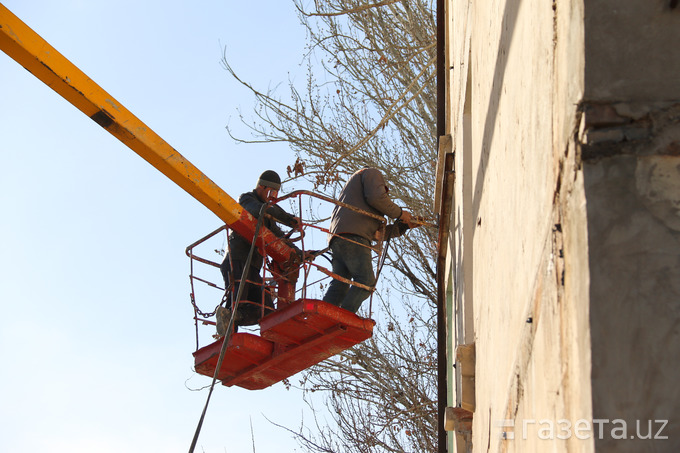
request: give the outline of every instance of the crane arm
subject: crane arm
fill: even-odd
[[[256,220],[222,189],[140,120],[4,6],[0,2],[0,49],[90,118],[118,139],[210,210],[229,226],[248,240],[253,240]],[[295,260],[295,251],[268,230],[263,227],[258,244],[278,263],[286,263]]]

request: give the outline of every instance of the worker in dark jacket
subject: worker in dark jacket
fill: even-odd
[[[342,277],[372,288],[376,282],[372,265],[370,244],[377,238],[382,221],[339,205],[332,212],[330,230],[330,246],[332,253],[332,272]],[[407,227],[413,227],[411,213],[402,209],[390,199],[384,177],[378,169],[366,167],[353,174],[342,189],[339,201],[373,214],[402,220]],[[334,279],[329,286],[323,300],[352,312],[356,313],[363,301],[370,296],[371,291]]]
[[[273,300],[270,294],[264,290],[261,272],[264,260],[262,256],[256,248],[251,259],[246,278],[247,282],[243,290],[235,319],[235,325],[247,326],[257,324],[263,313],[262,305],[264,302],[264,314],[274,310]],[[227,307],[219,307],[217,311],[217,326],[218,334],[224,335],[231,315],[232,299],[237,294],[240,282],[251,247],[251,242],[232,230],[228,239],[229,245],[227,254],[220,267],[228,293],[227,298]],[[239,204],[258,220],[263,205],[276,199],[281,185],[281,180],[278,174],[271,170],[266,170],[260,177],[254,190],[250,192],[243,193],[239,198]],[[301,225],[299,219],[288,213],[278,206],[272,205],[265,209],[265,215],[262,221],[262,225],[278,237],[284,237],[284,233],[275,222],[280,223],[294,229],[298,229]],[[229,291],[232,281],[234,287]]]

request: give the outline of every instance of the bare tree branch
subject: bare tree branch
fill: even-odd
[[[255,107],[247,116],[239,112],[241,122],[248,128],[250,137],[235,137],[231,128],[226,127],[234,139],[242,143],[287,142],[296,155],[295,163],[291,163],[290,179],[303,178],[319,190],[333,197],[352,173],[365,165],[381,169],[390,187],[390,196],[418,216],[431,217],[437,154],[435,65],[436,57],[434,0],[315,0],[313,11],[308,11],[301,0],[293,0],[309,38],[305,58],[307,74],[304,87],[289,80],[285,96],[273,89],[261,90],[239,77],[225,54],[222,63],[231,76],[254,95]],[[333,420],[313,419],[314,425],[293,431],[304,449],[318,453],[435,451],[437,438],[436,377],[436,285],[434,267],[437,248],[436,230],[419,227],[392,241],[378,292],[373,297],[379,308],[374,337],[304,372],[299,384],[311,408],[318,395],[322,395]]]
[[[311,13],[304,11],[300,6],[296,4],[299,13],[307,17],[325,17],[346,15],[348,14],[357,13],[373,8],[389,5],[404,0],[384,0],[374,4],[364,5],[353,8],[335,12],[331,13],[320,13],[322,12]],[[317,4],[317,12],[318,10],[318,2]]]

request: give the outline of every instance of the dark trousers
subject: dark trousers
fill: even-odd
[[[253,325],[257,324],[262,316],[274,311],[274,306],[272,298],[269,292],[264,291],[263,282],[259,269],[251,266],[248,271],[245,284],[238,307],[239,320],[237,324],[244,326]],[[234,300],[238,292],[245,262],[233,260],[230,264],[229,256],[227,256],[220,267],[228,293],[228,308],[232,308]],[[230,291],[232,275],[234,284]]]
[[[374,286],[376,282],[372,266],[372,251],[367,247],[371,242],[359,236],[353,235],[346,235],[350,239],[364,245],[361,245],[347,241],[340,236],[332,239],[330,245],[332,253],[332,272],[344,278],[349,279],[370,287]],[[352,312],[356,313],[364,300],[370,296],[371,292],[335,279],[329,285],[323,300]]]

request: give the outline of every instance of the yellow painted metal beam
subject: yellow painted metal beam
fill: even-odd
[[[0,48],[7,54],[55,91],[134,151],[213,212],[226,223],[230,225],[238,221],[242,209],[239,204],[140,120],[7,9],[4,5],[0,4]]]
[[[253,235],[254,219],[237,202],[134,115],[4,6],[0,3],[0,49],[106,130],[113,135],[214,213],[228,225],[250,240]],[[273,251],[267,246],[268,253],[280,262],[289,259],[293,250],[278,241]],[[271,244],[276,241],[271,232],[264,231],[262,244]]]

